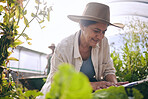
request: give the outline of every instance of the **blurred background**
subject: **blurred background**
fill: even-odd
[[[10,61],[10,64],[7,66],[11,68],[11,69],[15,71],[19,71],[24,77],[33,76],[44,75],[46,71],[45,72],[45,68],[47,64],[47,55],[51,53],[51,50],[47,47],[53,43],[56,45],[64,38],[72,34],[73,34],[79,30],[79,24],[74,22],[73,22],[67,18],[67,15],[81,15],[85,7],[88,2],[98,2],[106,4],[110,6],[111,18],[111,23],[119,23],[128,24],[128,22],[134,18],[135,19],[137,18],[141,20],[148,21],[148,12],[147,14],[148,8],[148,0],[48,0],[48,6],[52,6],[52,10],[50,13],[50,21],[45,23],[44,24],[45,28],[41,29],[39,25],[35,22],[31,23],[29,28],[27,28],[26,32],[32,40],[30,41],[33,45],[28,45],[24,40],[24,44],[23,44],[15,49],[14,48],[14,53],[10,56],[13,56],[20,60],[18,61]],[[105,35],[109,40],[109,44],[113,44],[117,47],[121,46],[119,35],[119,33],[124,33],[122,29],[119,29],[115,27],[109,26],[107,31]],[[31,0],[29,4],[27,9],[29,9],[30,13],[32,12],[34,7],[32,6],[35,0]]]

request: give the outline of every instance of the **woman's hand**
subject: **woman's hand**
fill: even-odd
[[[111,86],[117,86],[117,85],[111,82],[104,81],[101,81],[97,82],[90,82],[93,89],[95,91],[99,89],[102,89],[107,88]]]
[[[98,82],[90,82],[93,89],[93,91],[95,91],[101,89],[107,88],[111,86],[117,86],[115,87],[129,83],[128,81],[126,82],[119,82],[115,84],[116,83],[104,81],[100,81]]]

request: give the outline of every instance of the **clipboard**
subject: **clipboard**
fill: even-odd
[[[128,87],[132,87],[139,84],[143,83],[148,81],[148,76],[146,79],[138,81],[133,82],[126,84],[125,84],[121,86]]]

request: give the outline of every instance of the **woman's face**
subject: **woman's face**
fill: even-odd
[[[81,26],[82,34],[83,41],[87,44],[89,45],[87,46],[95,47],[97,43],[102,42],[100,41],[104,38],[105,32],[107,29],[107,27],[108,25],[104,23],[95,23],[97,24],[93,24],[86,27],[85,26]]]

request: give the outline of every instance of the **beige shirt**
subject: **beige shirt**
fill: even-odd
[[[79,52],[79,48],[78,41],[79,33],[81,32],[78,32],[68,37],[61,41],[56,48],[52,58],[51,61],[51,69],[50,73],[47,78],[47,80],[42,89],[41,92],[43,92],[43,94],[46,94],[46,92],[49,92],[50,88],[51,80],[54,74],[57,70],[58,69],[58,65],[62,63],[69,63],[73,65],[75,67],[76,71],[80,71],[81,66],[83,61],[81,56]],[[104,37],[100,43],[99,42],[95,48],[92,48],[91,55],[93,65],[95,70],[96,76],[95,76],[97,80],[101,80],[102,77],[103,79],[106,75],[111,74],[115,74],[115,69],[113,65],[112,59],[110,57],[110,53],[108,41],[106,37]]]

